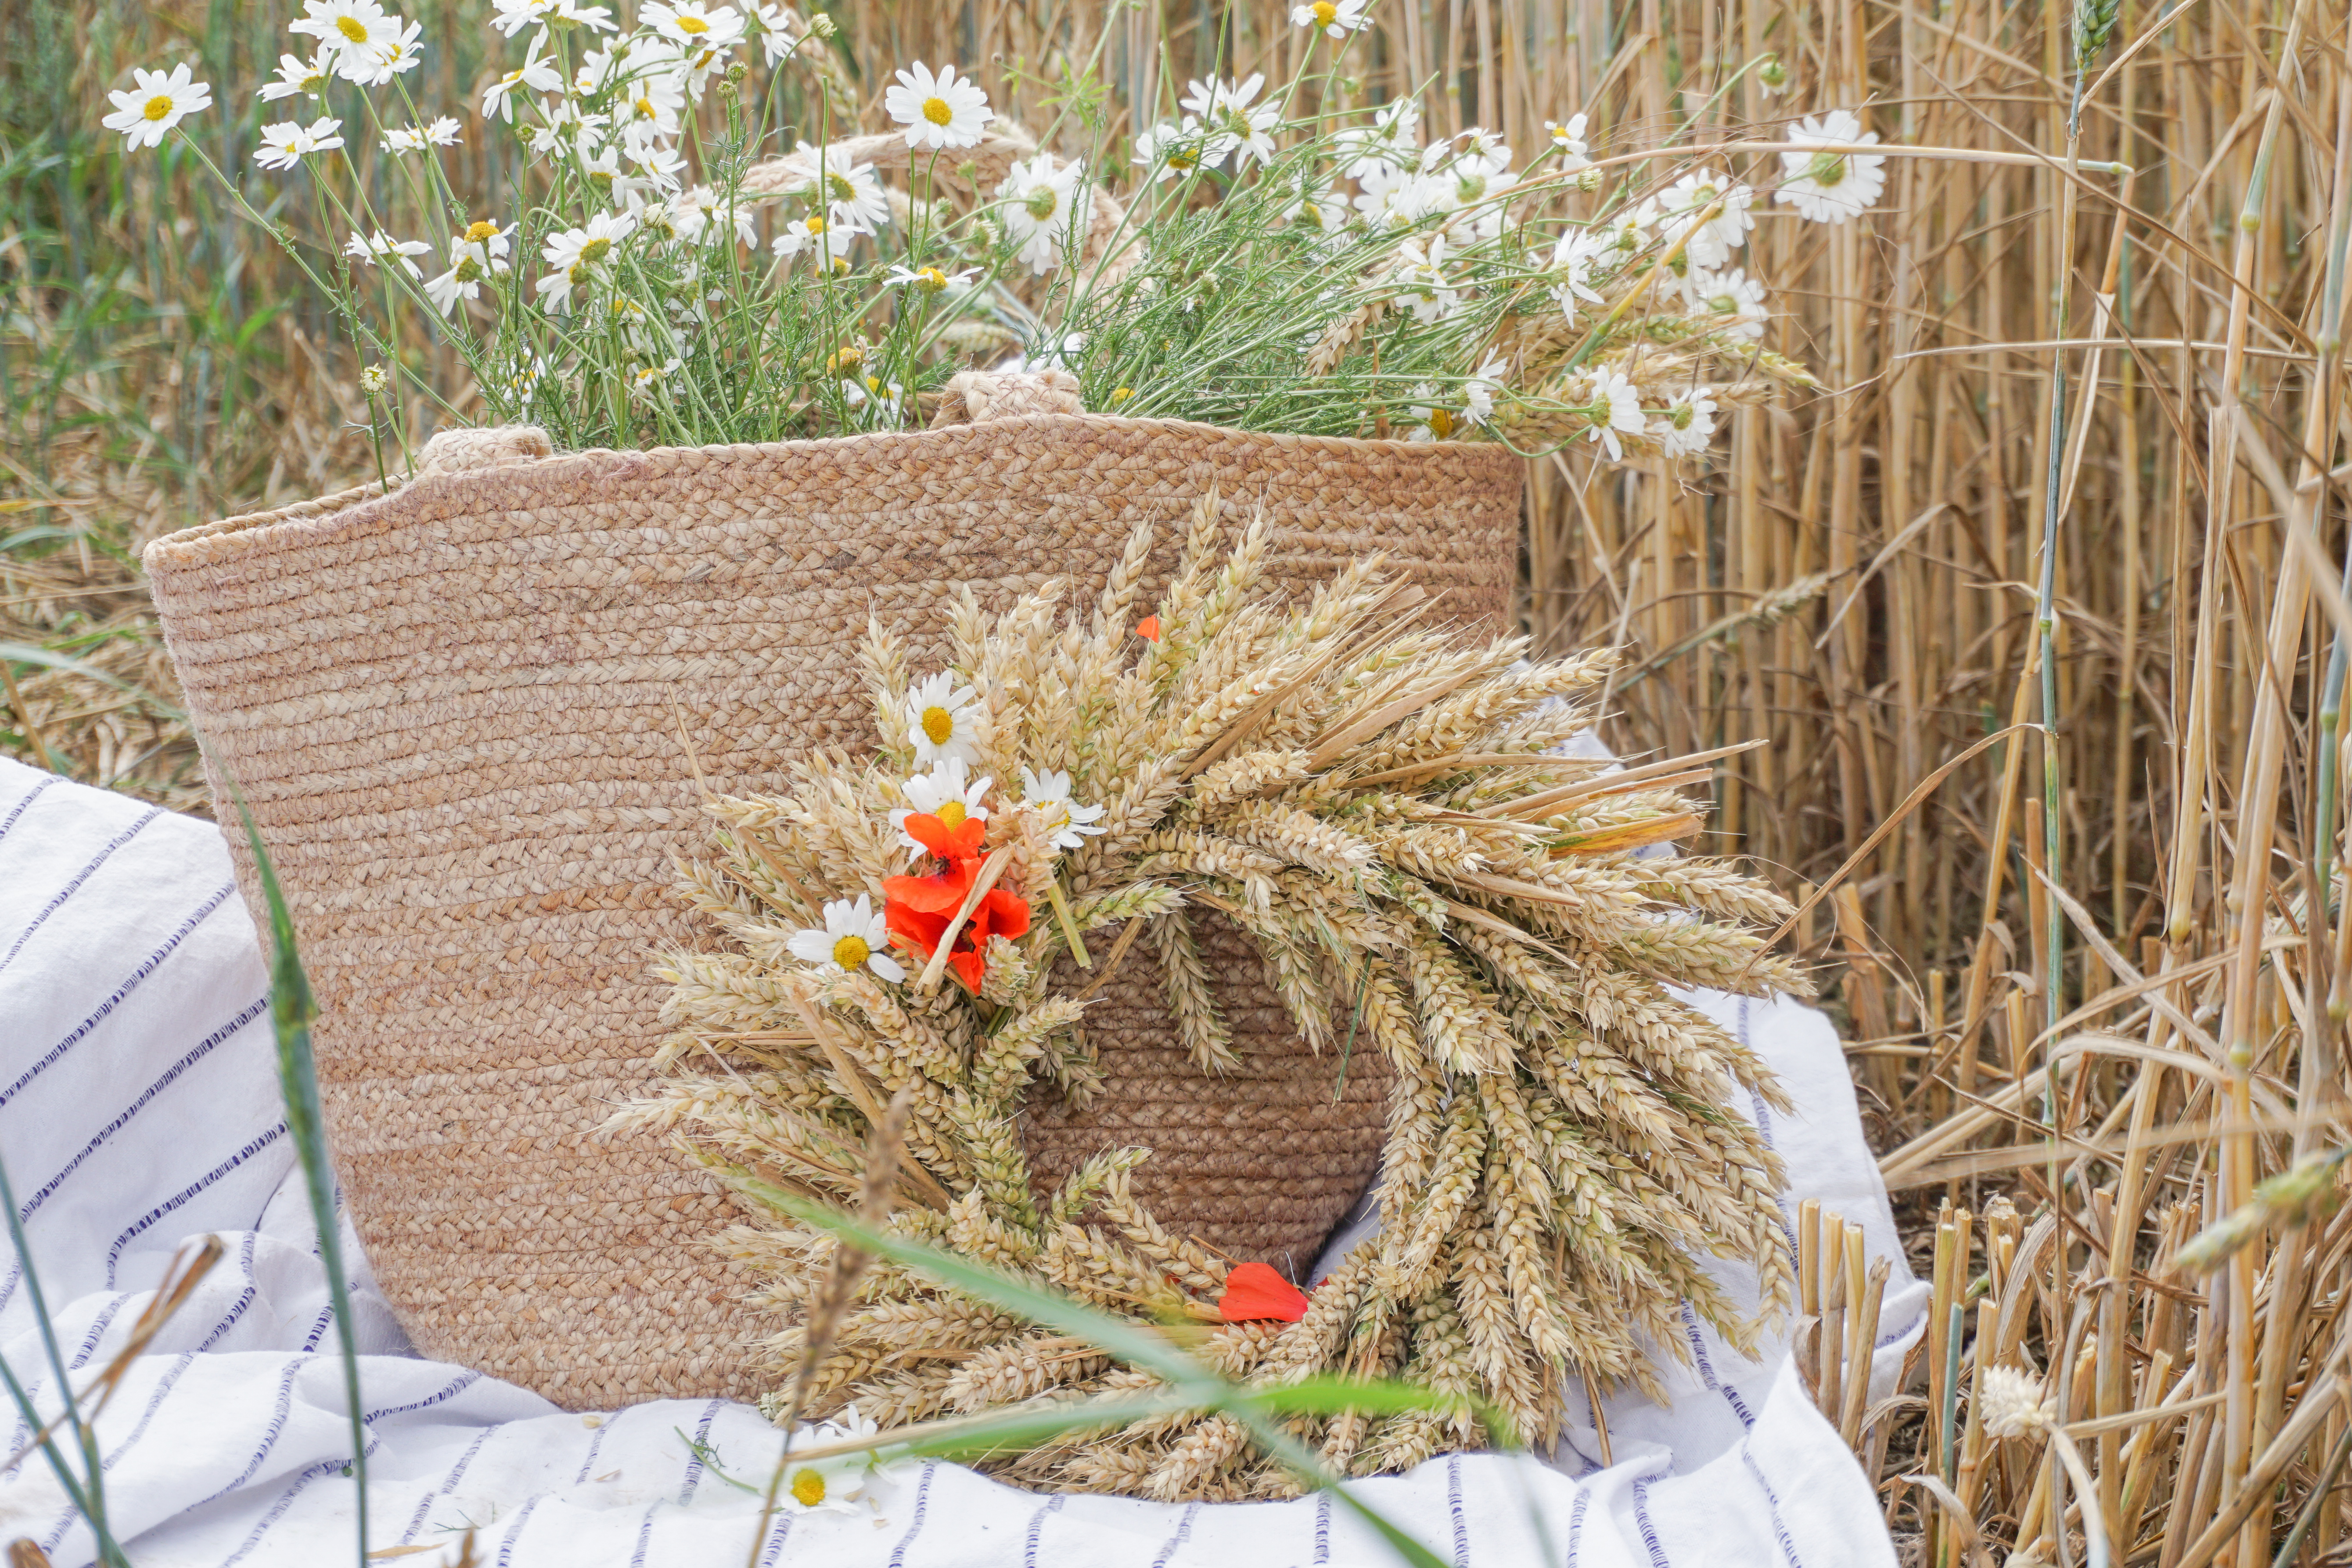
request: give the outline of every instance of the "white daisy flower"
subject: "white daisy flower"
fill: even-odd
[[[641,366],[632,373],[628,379],[629,390],[633,398],[642,401],[649,401],[658,393],[663,381],[681,368],[681,361],[675,356],[660,365],[649,364]]]
[[[1545,121],[1545,129],[1553,150],[1559,154],[1564,168],[1572,171],[1587,167],[1590,163],[1590,148],[1587,140],[1587,116],[1580,113],[1572,115],[1564,122]]]
[[[936,150],[974,146],[981,141],[985,126],[995,118],[984,92],[968,79],[958,79],[954,65],[944,66],[936,77],[919,60],[896,73],[898,81],[885,91],[885,108],[894,121],[904,127],[905,141],[910,149],[927,147]]]
[[[1353,174],[1360,189],[1351,205],[1367,221],[1377,226],[1391,226],[1410,222],[1420,199],[1421,178],[1412,170],[1386,163],[1374,162],[1359,164]]]
[[[699,239],[709,222],[730,218],[739,243],[748,247],[756,243],[756,215],[749,203],[723,195],[709,185],[699,185],[676,198],[670,206],[677,217],[680,237],[691,242]]]
[[[333,51],[322,44],[307,63],[292,54],[281,55],[276,79],[263,85],[257,95],[262,101],[273,101],[297,95],[317,98],[332,75]]]
[[[789,56],[795,47],[793,33],[798,19],[788,7],[781,4],[757,5],[752,15],[752,21],[758,31],[763,52],[764,63],[772,68]]]
[[[1363,169],[1378,164],[1410,164],[1418,158],[1420,115],[1417,100],[1407,99],[1393,101],[1376,111],[1373,126],[1346,128],[1336,133],[1339,174],[1357,178]]]
[[[428,126],[412,126],[394,129],[386,132],[385,142],[391,150],[400,153],[421,151],[427,146],[447,146],[459,144],[461,125],[455,118],[442,117]]]
[[[622,211],[594,215],[586,225],[551,237],[545,243],[543,257],[552,270],[540,279],[535,286],[545,308],[560,311],[569,310],[573,289],[586,284],[616,247],[635,231],[635,216]]]
[[[976,717],[973,689],[955,686],[953,673],[942,670],[915,684],[902,701],[917,762],[929,765],[953,759],[969,765],[980,760],[974,739]]]
[[[804,1513],[821,1511],[856,1513],[867,1477],[861,1455],[844,1455],[836,1458],[791,1464],[781,1500],[788,1501],[795,1511]]]
[[[747,29],[744,16],[729,7],[709,7],[694,0],[681,0],[677,4],[667,4],[662,0],[650,0],[639,9],[639,26],[695,52],[728,49],[742,42]]]
[[[609,11],[603,6],[581,5],[573,0],[493,0],[495,13],[489,25],[510,38],[525,26],[583,26],[598,31],[612,31],[614,26]]]
[[[833,226],[851,232],[872,233],[889,223],[891,211],[888,195],[870,163],[856,163],[839,148],[820,149],[802,142],[795,157],[808,171],[811,186],[822,185],[827,216]]]
[[[500,388],[508,397],[518,405],[526,407],[546,374],[547,364],[543,356],[534,355],[526,363],[520,363],[494,380],[493,384]]]
[[[429,254],[432,247],[425,242],[395,240],[379,228],[371,236],[353,235],[344,247],[344,254],[363,265],[373,266],[383,260],[396,260],[413,278],[422,278],[421,270],[412,258],[416,256]]]
[[[819,269],[832,266],[856,237],[856,232],[837,229],[823,214],[814,213],[788,221],[772,243],[772,251],[779,257],[789,258],[807,253]]]
[[[385,44],[347,47],[336,53],[337,75],[362,86],[382,86],[421,64],[421,23],[410,23]]]
[[[832,900],[824,905],[824,929],[803,928],[790,939],[787,945],[793,955],[814,965],[846,974],[862,967],[889,982],[904,981],[907,972],[887,952],[888,932],[883,915],[872,908],[870,896],[862,894],[857,899]],[[825,1488],[818,1484],[816,1502],[803,1500],[803,1508],[814,1508],[824,1500]]]
[[[1286,221],[1317,230],[1328,239],[1336,238],[1345,227],[1349,215],[1349,203],[1328,184],[1303,186],[1297,202],[1284,214]]]
[[[1507,383],[1507,367],[1503,356],[1493,356],[1480,365],[1465,385],[1465,414],[1471,423],[1481,426],[1487,424],[1492,417],[1495,395],[1506,389]]]
[[[1684,253],[1696,268],[1710,271],[1719,269],[1728,262],[1731,250],[1742,246],[1754,223],[1748,210],[1754,195],[1748,187],[1711,170],[1685,174],[1660,200],[1661,230],[1672,243],[1689,232]],[[1719,205],[1721,210],[1701,221],[1702,216]]]
[[[969,820],[987,820],[990,814],[983,802],[986,793],[994,784],[992,776],[971,781],[966,762],[951,756],[935,764],[931,770],[902,782],[899,792],[908,805],[891,810],[890,822],[900,846],[918,855],[928,852],[922,845],[905,831],[904,824],[908,815],[922,814],[937,816],[950,831]],[[863,387],[858,402],[866,401]]]
[[[1695,307],[1711,316],[1711,330],[1748,342],[1760,338],[1767,312],[1764,286],[1738,269],[1696,278],[1689,286],[1688,294]]]
[[[1052,153],[1041,151],[1031,159],[1012,163],[1007,179],[999,188],[1000,214],[1016,262],[1027,265],[1034,275],[1041,275],[1075,257],[1091,216],[1092,190],[1083,184],[1083,161],[1076,160],[1058,165]]]
[[[1776,55],[1767,58],[1759,68],[1756,79],[1759,86],[1767,96],[1776,96],[1789,85],[1790,74],[1786,67]]]
[[[344,140],[339,135],[340,119],[321,117],[306,128],[290,121],[263,128],[259,133],[262,145],[255,152],[254,160],[262,169],[291,170],[307,155],[342,147]]]
[[[453,237],[448,248],[452,263],[450,269],[425,282],[427,297],[445,316],[451,314],[459,300],[478,300],[481,284],[486,279],[509,272],[509,234],[496,222],[488,219],[474,221],[462,234]]]
[[[572,100],[557,100],[544,110],[541,121],[523,133],[526,141],[534,152],[545,156],[555,156],[569,148],[575,150],[583,160],[592,158],[604,138],[609,118],[602,113],[583,113]]]
[[[1617,249],[1614,237],[1590,229],[1573,227],[1564,232],[1556,245],[1550,269],[1562,279],[1552,291],[1564,314],[1571,323],[1578,316],[1577,301],[1599,305],[1603,300],[1593,286],[1601,271],[1614,259]]]
[[[685,71],[675,69],[646,69],[635,74],[625,91],[616,95],[612,104],[613,123],[625,133],[641,132],[664,136],[677,135],[687,99]]]
[[[1369,25],[1370,18],[1366,13],[1367,0],[1312,0],[1311,4],[1301,4],[1292,8],[1291,18],[1295,26],[1307,28],[1320,28],[1329,38],[1339,39]]]
[[[1188,85],[1188,96],[1180,101],[1180,107],[1198,116],[1202,125],[1232,151],[1237,173],[1254,159],[1262,165],[1270,165],[1276,150],[1271,133],[1281,121],[1281,100],[1273,100],[1262,104],[1253,103],[1265,80],[1261,72],[1238,84],[1194,80]]]
[[[1464,418],[1453,406],[1441,399],[1434,384],[1423,383],[1414,388],[1410,396],[1409,407],[1412,424],[1407,437],[1410,442],[1423,443],[1453,438]]]
[[[1612,460],[1621,460],[1623,455],[1619,433],[1640,434],[1646,428],[1647,421],[1641,405],[1638,388],[1620,373],[1611,371],[1599,374],[1591,384],[1592,400],[1585,410],[1590,425],[1587,435],[1604,447]]]
[[[1155,172],[1156,180],[1162,183],[1172,177],[1188,177],[1199,169],[1220,167],[1229,146],[1224,139],[1209,137],[1195,117],[1186,116],[1181,125],[1162,123],[1135,137],[1133,158],[1135,163]]]
[[[624,140],[623,153],[637,174],[614,179],[615,195],[634,207],[654,193],[673,194],[683,188],[685,177],[690,171],[686,158],[673,148],[650,141]]]
[[[979,274],[978,268],[969,268],[951,273],[935,265],[911,269],[902,265],[892,265],[885,279],[886,286],[911,288],[927,295],[946,294],[954,298],[969,291]]]
[[[1787,152],[1780,154],[1784,176],[1776,193],[1778,200],[1795,205],[1805,219],[1832,225],[1854,217],[1876,204],[1885,187],[1884,156],[1857,153]],[[1810,117],[1784,131],[1787,141],[1801,143],[1871,145],[1879,142],[1875,132],[1864,132],[1857,117],[1846,110],[1833,110],[1818,117]]]
[[[561,92],[563,79],[552,62],[541,57],[547,39],[543,29],[532,38],[522,65],[497,79],[483,90],[482,111],[486,118],[495,111],[509,123],[512,122],[514,97],[520,91]]]
[[[1709,398],[1694,391],[1678,394],[1653,420],[1649,433],[1659,441],[1662,450],[1669,458],[1695,456],[1706,450],[1716,427],[1716,404]]]
[[[1086,837],[1102,835],[1108,829],[1096,825],[1107,810],[1102,805],[1079,805],[1070,801],[1071,780],[1067,772],[1051,769],[1040,774],[1024,766],[1021,769],[1024,807],[1035,815],[1050,846],[1057,849],[1079,848]]]
[[[289,24],[289,32],[315,37],[339,57],[350,50],[378,50],[399,47],[404,24],[399,16],[386,13],[375,0],[305,0],[303,17]]]
[[[213,106],[209,85],[194,81],[192,68],[184,61],[168,73],[134,68],[134,89],[109,93],[118,111],[102,119],[103,127],[124,133],[128,149],[158,146],[165,134],[187,115]]]
[[[1446,247],[1444,233],[1431,234],[1425,249],[1418,239],[1408,238],[1398,246],[1398,264],[1394,277],[1405,288],[1404,303],[1417,321],[1427,322],[1442,320],[1459,304],[1460,292],[1449,285],[1442,268]]]

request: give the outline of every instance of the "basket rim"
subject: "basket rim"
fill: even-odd
[[[1522,464],[1526,458],[1505,443],[1433,441],[1246,430],[1199,421],[1051,412],[1022,415],[922,429],[874,431],[784,441],[633,448],[593,447],[522,458],[490,468],[446,473],[400,475],[276,508],[236,514],[179,529],[151,541],[142,552],[142,563],[149,573],[177,563],[173,558],[188,546],[229,535],[252,534],[278,524],[321,520],[419,488],[419,484],[457,485],[541,470],[558,463],[605,468],[619,462],[634,469],[682,458],[737,460],[776,454],[879,446],[935,446],[942,437],[969,441],[977,431],[1009,437],[1022,431],[1044,431],[1067,427],[1130,431],[1278,448],[1317,450],[1412,463],[1484,460],[1500,471]],[[450,426],[450,429],[495,430],[508,426]]]

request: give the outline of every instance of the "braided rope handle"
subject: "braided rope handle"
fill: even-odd
[[[938,154],[934,169],[969,190],[975,203],[989,202],[1010,174],[1011,165],[1037,153],[1036,142],[1016,126],[984,133],[978,145]],[[1091,190],[1091,215],[1081,265],[1098,265],[1097,281],[1114,284],[1141,258],[1138,235],[1120,235],[1128,208],[1098,184]],[[902,132],[890,132],[853,137],[825,149],[828,163],[837,159],[846,166],[868,163],[878,171],[908,172],[917,161]],[[816,174],[814,167],[795,155],[764,161],[747,171],[740,191],[750,198],[773,197],[806,185]],[[1115,242],[1118,253],[1104,259]]]

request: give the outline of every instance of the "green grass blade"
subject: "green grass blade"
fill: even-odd
[[[184,711],[146,691],[82,659],[33,645],[12,642],[0,642],[0,658],[57,669],[96,680],[142,700],[155,714],[171,721],[185,721]]]
[[[360,1392],[355,1338],[310,1029],[318,1009],[299,960],[293,923],[271,862],[240,790],[230,784],[269,910],[272,939],[271,1002],[288,1127],[299,1154],[335,1318],[354,1447],[352,1472],[355,1479],[359,1563],[366,1568],[368,1534],[366,1469],[367,1434]]]

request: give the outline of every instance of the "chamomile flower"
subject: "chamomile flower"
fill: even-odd
[[[941,671],[916,683],[903,700],[902,705],[908,725],[908,737],[918,763],[929,765],[950,760],[960,761],[968,766],[980,759],[975,742],[977,715],[972,687],[956,687],[952,672]]]
[[[1441,399],[1433,384],[1423,383],[1412,390],[1409,405],[1412,425],[1407,437],[1410,442],[1422,443],[1452,438],[1465,421],[1462,415],[1453,406]]]
[[[421,64],[421,23],[409,23],[385,43],[347,47],[336,54],[337,75],[362,86],[382,86]]]
[[[504,258],[511,247],[508,233],[493,220],[478,220],[451,240],[448,251],[453,264],[449,270],[425,282],[426,296],[445,316],[450,314],[460,299],[470,300],[478,298],[481,282],[489,277],[506,273],[510,266]]]
[[[987,820],[990,815],[983,799],[994,782],[992,776],[971,780],[967,763],[951,756],[935,764],[929,771],[902,782],[899,792],[907,805],[891,810],[890,822],[898,844],[917,855],[926,852],[924,846],[905,831],[904,823],[909,815],[922,814],[936,816],[951,831],[969,820]]]
[[[353,235],[344,247],[344,254],[363,265],[372,266],[383,261],[397,261],[412,278],[421,278],[422,272],[412,258],[430,253],[431,247],[425,242],[396,240],[380,229],[370,235]]]
[[[623,211],[596,214],[585,226],[563,231],[547,239],[542,255],[551,270],[538,280],[536,288],[545,308],[560,311],[570,310],[573,289],[585,286],[609,259],[614,250],[635,231],[635,216]]]
[[[1091,216],[1092,191],[1085,184],[1082,160],[1058,164],[1052,153],[1041,151],[1029,160],[1013,163],[999,192],[1001,217],[1016,262],[1027,265],[1034,275],[1042,275],[1074,257]]]
[[[1262,165],[1270,165],[1276,149],[1271,132],[1281,122],[1281,100],[1274,99],[1261,104],[1255,101],[1265,80],[1262,73],[1255,73],[1241,83],[1192,80],[1179,106],[1199,117],[1202,125],[1233,153],[1236,173],[1244,169],[1254,159]]]
[[[747,247],[756,244],[756,215],[749,203],[732,195],[723,195],[709,185],[698,185],[674,199],[669,205],[677,217],[678,237],[691,243],[700,238],[709,222],[724,219],[731,220],[737,241]]]
[[[509,123],[512,121],[515,95],[524,91],[561,92],[563,79],[552,61],[542,57],[547,34],[542,30],[533,36],[521,66],[499,78],[484,89],[482,110],[486,118],[495,111]]]
[[[627,380],[631,397],[640,401],[650,401],[658,394],[665,380],[681,368],[682,362],[676,356],[660,364],[645,364],[633,371]]]
[[[792,11],[782,4],[759,5],[752,14],[752,23],[758,33],[763,52],[764,63],[772,68],[789,56],[796,46],[793,33],[797,21]]]
[[[1824,152],[1810,153],[1790,151],[1780,154],[1784,176],[1776,193],[1778,200],[1796,206],[1804,219],[1832,225],[1845,221],[1875,205],[1885,187],[1884,155]],[[1809,117],[1783,132],[1789,142],[1833,145],[1871,145],[1879,142],[1875,132],[1864,132],[1857,117],[1845,110],[1833,110],[1818,117]]]
[[[1196,118],[1186,115],[1181,125],[1163,122],[1134,138],[1133,162],[1154,172],[1156,180],[1163,183],[1172,177],[1188,177],[1200,169],[1220,167],[1228,150],[1221,140],[1209,137]]]
[[[1442,320],[1456,307],[1460,299],[1459,290],[1450,285],[1443,269],[1446,247],[1444,233],[1431,234],[1425,248],[1418,239],[1406,239],[1398,246],[1398,264],[1394,277],[1404,288],[1403,302],[1417,321],[1427,322]]]
[[[970,290],[979,272],[978,268],[969,268],[951,273],[935,265],[911,269],[902,265],[893,265],[885,279],[886,286],[910,288],[922,294],[959,296]]]
[[[1506,389],[1507,372],[1506,361],[1500,356],[1493,356],[1481,364],[1466,382],[1464,388],[1465,416],[1473,425],[1485,426],[1492,419],[1495,395]]]
[[[1023,805],[1037,816],[1039,826],[1050,846],[1057,850],[1079,848],[1086,837],[1103,835],[1108,829],[1097,825],[1107,810],[1102,805],[1078,805],[1070,799],[1072,782],[1067,772],[1051,769],[1037,774],[1024,765],[1021,771],[1024,793]]]
[[[526,26],[583,26],[597,31],[613,31],[614,26],[609,10],[602,6],[580,5],[574,0],[493,0],[494,13],[489,25],[509,38]]]
[[[788,221],[772,243],[772,249],[778,257],[792,258],[807,252],[816,268],[829,268],[856,237],[855,231],[843,230],[831,224],[824,215],[813,212],[803,216]]]
[[[1622,459],[1623,454],[1620,434],[1643,434],[1647,424],[1636,386],[1620,372],[1607,371],[1597,374],[1590,383],[1591,400],[1584,410],[1589,422],[1588,437],[1602,446],[1612,461]]]
[[[447,146],[459,144],[461,125],[455,118],[441,117],[428,126],[412,126],[394,129],[386,132],[385,143],[394,153],[419,152],[427,146]]]
[[[1420,114],[1416,100],[1400,99],[1376,111],[1373,125],[1344,128],[1335,134],[1340,174],[1358,178],[1365,169],[1377,165],[1407,165],[1417,160]]]
[[[1370,18],[1366,13],[1367,0],[1313,0],[1293,7],[1290,16],[1295,26],[1319,29],[1331,38],[1339,39],[1369,25]]]
[[[1670,458],[1691,457],[1706,450],[1716,427],[1716,403],[1698,392],[1679,393],[1652,421],[1649,433],[1656,438],[1664,454]]]
[[[333,73],[333,51],[322,44],[308,62],[291,54],[281,55],[276,79],[264,84],[257,94],[262,101],[273,101],[298,95],[318,98]]]
[[[1349,203],[1328,184],[1311,184],[1301,187],[1297,202],[1284,214],[1285,221],[1316,230],[1328,240],[1338,237],[1348,224]]]
[[[804,928],[795,932],[786,945],[794,957],[829,972],[846,974],[863,968],[888,982],[902,982],[907,971],[887,952],[888,932],[883,915],[873,909],[869,895],[861,894],[857,899],[831,900],[824,906],[824,928]],[[793,1482],[794,1496],[803,1509],[816,1507],[826,1500],[827,1489],[822,1479],[813,1487],[814,1501],[801,1497],[797,1477]]]
[[[898,81],[885,91],[885,108],[894,121],[902,126],[908,148],[952,149],[977,145],[987,124],[995,118],[984,92],[968,79],[958,79],[953,64],[943,67],[935,77],[919,60],[896,73]]]
[[[687,99],[684,71],[656,69],[633,71],[625,90],[616,95],[612,104],[613,122],[624,134],[641,132],[664,136],[677,135]]]
[[[1767,96],[1776,96],[1789,85],[1790,74],[1786,67],[1776,55],[1766,58],[1758,69],[1756,79],[1759,88]]]
[[[871,233],[889,223],[891,211],[888,195],[870,163],[856,163],[839,147],[820,149],[803,142],[795,156],[808,171],[812,185],[821,190],[828,218],[834,226],[852,232]]]
[[[800,1513],[822,1511],[855,1513],[866,1479],[866,1471],[859,1455],[848,1455],[790,1465],[780,1500]]]
[[[261,143],[253,158],[261,168],[278,171],[290,170],[310,154],[339,148],[345,144],[339,133],[341,120],[322,117],[306,128],[290,121],[263,128],[259,133]]]
[[[405,26],[399,16],[386,13],[375,0],[305,0],[303,17],[289,24],[289,32],[315,37],[338,57],[338,68],[341,67],[341,56],[352,50],[374,51],[398,47]]]
[[[1619,249],[1613,236],[1591,229],[1571,227],[1564,232],[1555,247],[1550,270],[1561,280],[1551,290],[1564,315],[1572,323],[1578,315],[1578,301],[1597,305],[1603,301],[1594,286],[1600,273],[1613,261]]]
[[[1754,341],[1761,336],[1763,324],[1768,316],[1763,286],[1738,268],[1693,279],[1687,292],[1694,306],[1706,314],[1712,330],[1743,341]]]
[[[157,146],[166,133],[187,115],[213,106],[209,85],[194,81],[192,68],[184,61],[168,73],[134,69],[134,89],[109,93],[117,111],[100,121],[104,128],[123,132],[128,149]]]
[[[747,30],[744,17],[729,6],[709,7],[694,0],[683,0],[672,5],[660,0],[648,0],[639,11],[639,26],[695,52],[728,49],[743,41]]]
[[[1731,250],[1742,246],[1754,222],[1748,209],[1754,195],[1748,187],[1715,172],[1704,170],[1685,175],[1660,198],[1660,228],[1671,242],[1688,233],[1684,253],[1696,268],[1712,271],[1727,264]]]
[[[1571,116],[1564,122],[1545,121],[1545,129],[1552,149],[1560,158],[1564,168],[1571,172],[1590,165],[1590,148],[1587,139],[1587,116],[1580,113]]]

